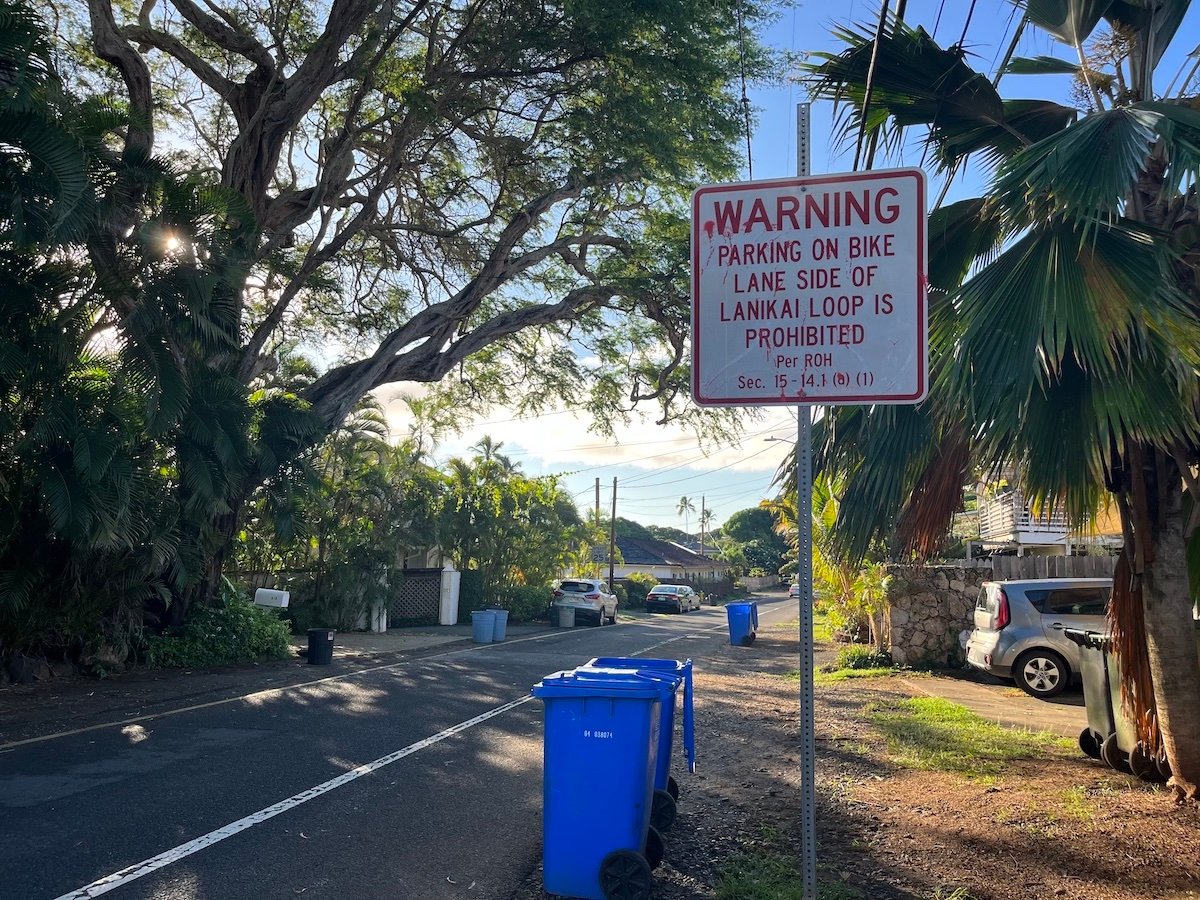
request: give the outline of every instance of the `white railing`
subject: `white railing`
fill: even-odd
[[[1058,543],[1067,540],[1068,527],[1066,517],[1061,511],[1056,510],[1034,515],[1019,491],[1009,490],[990,500],[981,500],[979,510],[980,540],[1011,541],[1019,543]]]

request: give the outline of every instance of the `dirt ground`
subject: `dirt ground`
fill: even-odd
[[[864,707],[914,695],[897,677],[818,684],[815,711],[818,770],[818,877],[821,900],[917,898],[928,900],[1020,900],[1061,897],[1130,900],[1200,896],[1200,809],[1175,807],[1163,789],[1117,773],[1067,747],[1053,747],[1028,760],[1005,763],[998,777],[982,778],[901,768],[889,755],[887,743]],[[666,859],[655,875],[655,899],[716,898],[723,900],[799,899],[799,885],[719,890],[723,872],[740,860],[772,860],[776,867],[798,865],[801,842],[797,681],[783,675],[796,667],[797,640],[790,627],[763,631],[753,648],[731,648],[696,674],[698,775],[676,774],[682,784],[678,818],[666,837]],[[540,872],[534,872],[513,900],[542,900]]]

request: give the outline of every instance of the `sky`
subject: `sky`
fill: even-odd
[[[787,407],[763,407],[759,420],[736,445],[704,451],[691,433],[653,424],[653,410],[639,423],[619,429],[614,443],[588,432],[586,419],[564,409],[533,419],[518,419],[502,410],[465,427],[460,435],[439,445],[434,455],[439,462],[456,455],[470,455],[470,447],[487,434],[530,476],[556,474],[584,511],[595,504],[595,480],[600,479],[600,506],[606,516],[611,509],[616,478],[616,515],[650,525],[672,526],[698,533],[697,517],[702,504],[713,511],[712,526],[720,526],[733,512],[752,507],[776,493],[771,482],[796,438],[795,410]],[[905,19],[911,25],[921,25],[944,46],[963,38],[974,68],[993,74],[1016,25],[1011,2],[956,0],[910,0]],[[741,180],[784,178],[796,173],[795,107],[806,97],[801,85],[751,86],[748,91],[757,119],[751,135],[749,160]],[[760,38],[781,51],[803,52],[842,49],[830,35],[834,24],[852,22],[872,27],[880,5],[874,0],[852,0],[834,5],[821,0],[808,0],[783,9],[777,21]],[[810,148],[813,175],[852,170],[853,150],[833,145],[831,106],[823,102],[812,106]],[[1005,96],[1051,97],[1065,102],[1068,83],[1063,77],[1018,78],[1006,76],[1000,91]],[[1032,28],[1019,49],[1020,56],[1050,55],[1067,57],[1066,49]],[[981,186],[978,174],[969,173],[948,191],[948,200],[975,195]],[[386,406],[395,434],[406,433],[403,404],[391,402]],[[1193,7],[1179,34],[1200,34],[1200,8]],[[681,498],[689,497],[697,512],[684,517],[678,511]],[[898,165],[920,165],[920,150],[915,150]],[[1160,71],[1174,73],[1174,67],[1165,64]],[[941,187],[931,183],[931,197]]]

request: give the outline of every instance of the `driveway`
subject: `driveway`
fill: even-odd
[[[987,720],[1008,726],[1052,733],[1076,739],[1088,722],[1082,692],[1077,685],[1049,701],[1031,697],[1014,685],[969,672],[958,674],[940,674],[927,677],[905,677],[901,679],[913,692],[932,697],[939,697],[961,705]]]

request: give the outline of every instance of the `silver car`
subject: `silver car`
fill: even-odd
[[[581,612],[588,617],[594,617],[597,625],[616,622],[618,599],[608,588],[607,584],[603,579],[587,578],[564,579],[553,592],[552,607],[557,608],[565,606],[575,608],[577,616]]]
[[[967,643],[967,661],[969,665],[1000,677],[1011,678],[1030,695],[1041,698],[1053,697],[1062,692],[1079,672],[1079,647],[1062,636],[1062,628],[1067,627],[1096,631],[1106,631],[1105,610],[1113,588],[1111,578],[1081,578],[986,582],[982,584],[974,613],[974,626]]]

